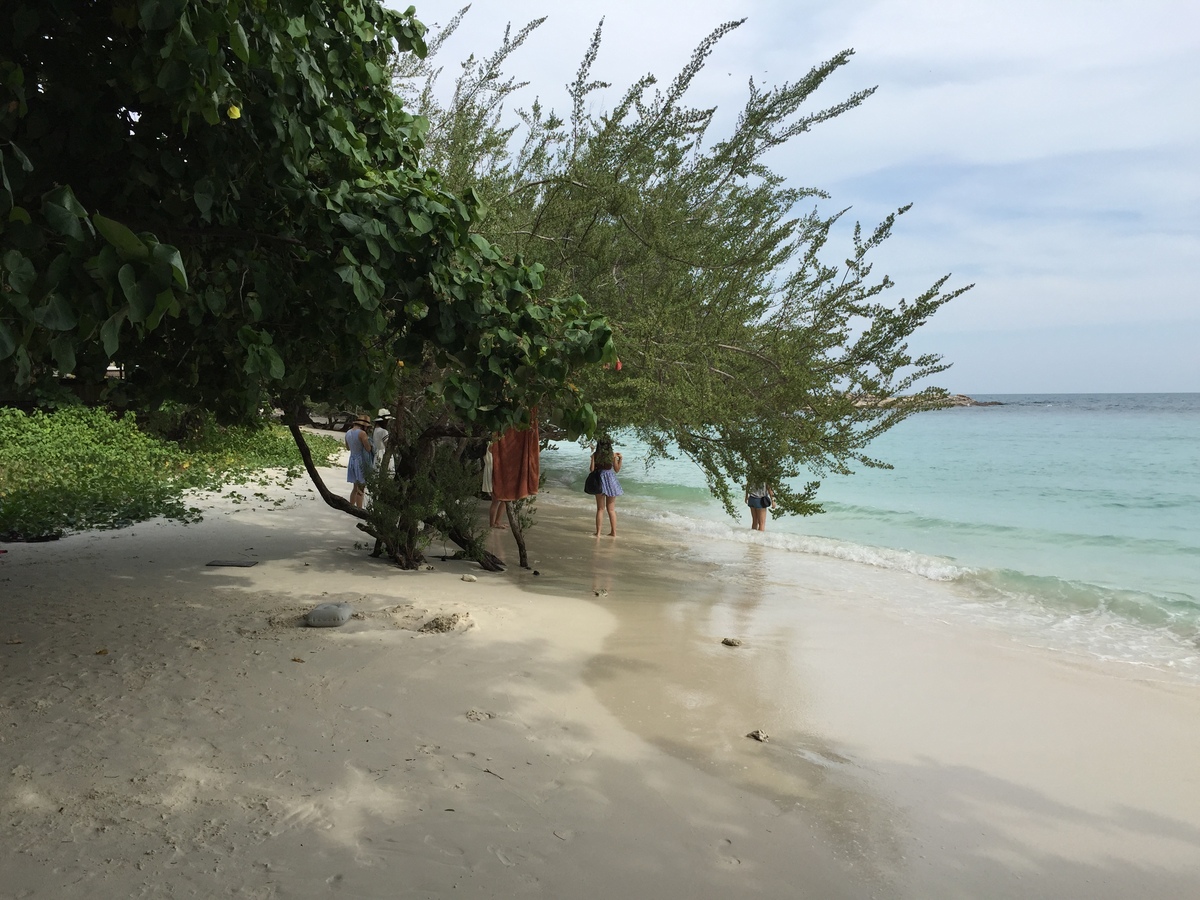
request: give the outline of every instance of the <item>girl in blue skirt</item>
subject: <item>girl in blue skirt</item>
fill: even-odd
[[[599,471],[601,492],[596,495],[595,535],[600,536],[603,513],[607,510],[610,529],[609,536],[616,536],[615,498],[622,495],[623,491],[616,476],[622,466],[622,455],[618,452],[614,452],[611,440],[603,438],[597,441],[596,448],[591,457],[590,471]]]

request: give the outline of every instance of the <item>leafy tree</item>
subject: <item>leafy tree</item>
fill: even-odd
[[[68,0],[17,0],[4,5],[0,39],[0,374],[13,394],[46,403],[62,398],[64,375],[97,387],[107,401],[150,410],[166,399],[202,406],[230,419],[250,419],[268,399],[295,414],[307,395],[374,407],[391,396],[399,362],[436,361],[441,376],[425,385],[462,421],[490,430],[520,423],[535,402],[557,410],[573,429],[588,431],[595,416],[567,381],[575,368],[616,358],[609,327],[576,296],[545,300],[543,268],[502,251],[477,233],[483,210],[475,194],[452,195],[419,158],[426,121],[405,111],[389,85],[389,68],[398,54],[424,54],[424,25],[373,0],[119,0],[83,3]],[[111,359],[124,364],[128,378],[114,388],[103,377]]]
[[[449,189],[481,196],[488,211],[487,234],[510,254],[536,252],[546,263],[545,280],[553,293],[581,292],[610,320],[618,337],[622,365],[581,371],[578,385],[595,404],[603,428],[632,430],[659,456],[680,452],[696,461],[730,512],[744,482],[773,482],[782,511],[805,514],[818,511],[815,481],[799,492],[786,489],[785,479],[885,464],[866,454],[870,441],[909,415],[943,403],[945,391],[914,386],[946,368],[938,355],[911,356],[906,341],[939,307],[969,288],[947,289],[947,276],[913,298],[888,301],[891,279],[872,276],[871,251],[889,236],[902,208],[871,230],[855,225],[851,247],[840,264],[828,263],[830,235],[844,212],[823,213],[817,205],[828,197],[819,189],[791,186],[765,162],[768,153],[866,100],[869,89],[823,109],[806,111],[815,91],[853,55],[845,50],[793,82],[770,88],[750,83],[748,99],[729,135],[713,140],[714,109],[687,106],[685,95],[719,40],[742,23],[728,22],[711,33],[664,91],[649,74],[628,88],[611,111],[589,113],[590,95],[606,85],[591,79],[602,36],[598,27],[568,93],[569,112],[562,117],[535,100],[511,115],[507,106],[524,85],[504,75],[504,64],[544,20],[507,32],[498,51],[465,62],[449,101],[439,101],[435,52],[461,21],[465,8],[432,41],[429,57],[397,59],[396,89],[431,122],[423,159],[443,172]]]
[[[396,56],[425,54],[424,27],[412,14],[389,11],[374,0],[112,0],[19,0],[5,5],[0,24],[0,375],[12,397],[61,403],[68,388],[115,405],[151,411],[167,400],[216,411],[224,420],[253,420],[265,402],[281,406],[323,499],[353,515],[367,517],[323,486],[298,427],[307,396],[362,407],[392,402],[405,370],[426,373],[411,404],[438,405],[437,429],[395,436],[398,477],[419,478],[439,432],[493,431],[525,423],[534,404],[551,411],[573,432],[591,431],[596,417],[569,379],[579,367],[616,359],[610,328],[578,297],[547,300],[542,267],[505,252],[478,234],[484,210],[474,192],[453,195],[419,157],[426,121],[406,111],[388,83]],[[104,377],[113,359],[128,373],[119,383]],[[412,566],[418,552],[392,555]]]

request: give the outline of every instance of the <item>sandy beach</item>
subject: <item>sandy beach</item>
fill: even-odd
[[[189,527],[160,521],[38,545],[7,544],[0,567],[0,897],[434,897],[1175,898],[1200,894],[1200,784],[1193,757],[1200,744],[1200,689],[1191,683],[1049,652],[961,622],[911,618],[887,603],[905,579],[893,571],[837,591],[841,560],[777,560],[768,547],[728,547],[740,559],[696,559],[689,548],[629,517],[618,540],[592,538],[589,498],[546,494],[529,541],[534,570],[492,574],[428,548],[430,569],[405,573],[369,556],[362,534],[299,480],[289,487],[242,487],[205,499],[205,521]],[[304,628],[302,614],[328,600],[349,600],[358,615],[342,628]],[[516,561],[510,535],[493,532],[493,550]],[[213,560],[254,560],[254,567],[207,566]],[[327,483],[340,488],[344,473],[328,469]]]

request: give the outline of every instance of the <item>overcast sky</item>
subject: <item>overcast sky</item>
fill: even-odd
[[[511,61],[509,72],[530,83],[525,96],[566,112],[565,83],[572,79],[595,27],[603,16],[605,36],[593,76],[612,83],[607,102],[645,72],[667,84],[710,30],[730,18],[748,20],[719,44],[689,98],[694,106],[716,105],[732,117],[745,101],[748,79],[771,84],[794,80],[841,49],[852,48],[856,55],[816,96],[820,106],[833,104],[857,88],[879,87],[864,105],[798,139],[768,161],[792,183],[830,191],[829,211],[851,206],[848,217],[872,226],[901,204],[915,204],[877,259],[876,274],[888,272],[898,284],[896,295],[914,296],[943,273],[976,288],[939,313],[914,342],[915,350],[941,352],[954,366],[937,381],[954,391],[973,393],[1039,392],[1200,391],[1200,3],[1192,0],[866,0],[851,4],[809,0],[556,0],[478,0],[440,56],[447,88],[461,58],[495,50],[509,21],[517,28],[540,16],[550,17]],[[445,23],[463,4],[425,1],[416,10],[425,24]]]

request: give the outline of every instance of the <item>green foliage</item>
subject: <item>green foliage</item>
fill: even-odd
[[[442,442],[401,454],[405,474],[398,478],[391,472],[373,471],[368,481],[368,528],[382,539],[390,555],[405,567],[412,568],[423,559],[422,552],[437,533],[452,538],[460,545],[464,558],[479,560],[483,556],[485,530],[481,523],[478,500],[479,474],[477,461],[465,460],[457,447]]]
[[[697,463],[730,512],[745,482],[781,484],[796,476],[848,471],[852,465],[884,465],[865,453],[871,440],[910,414],[941,404],[945,391],[915,385],[946,368],[937,355],[911,356],[907,340],[937,309],[967,289],[947,289],[945,277],[912,299],[888,299],[892,281],[872,274],[871,252],[890,235],[901,209],[874,229],[854,228],[851,248],[839,254],[827,246],[842,213],[821,213],[824,191],[788,184],[766,164],[767,154],[864,101],[872,91],[860,91],[826,108],[809,109],[814,94],[852,55],[844,50],[793,82],[771,87],[750,83],[745,104],[727,136],[711,135],[715,109],[689,107],[685,95],[719,40],[742,24],[731,21],[714,30],[665,90],[649,74],[628,88],[614,108],[592,113],[592,93],[605,85],[591,79],[602,36],[598,28],[568,94],[569,113],[562,117],[536,100],[511,118],[505,108],[522,86],[503,74],[504,61],[528,40],[541,19],[506,37],[495,54],[466,61],[449,105],[441,105],[433,88],[440,64],[407,56],[397,60],[397,88],[431,122],[424,158],[445,173],[450,190],[480,195],[488,209],[487,234],[509,254],[536,252],[548,260],[544,281],[553,293],[581,293],[611,322],[620,345],[622,366],[585,367],[576,384],[592,402],[605,430],[630,429],[659,456],[682,452]],[[818,512],[815,481],[801,492],[778,489],[779,508],[792,513]]]
[[[433,461],[432,479],[437,488],[439,500],[435,526],[443,535],[457,535],[466,558],[479,559],[484,549],[485,528],[480,517],[478,495],[480,484],[480,473],[478,461],[465,459],[458,449],[446,444],[440,444],[436,449]]]
[[[29,539],[91,528],[116,528],[159,516],[190,522],[198,520],[198,510],[187,506],[184,494],[188,489],[215,490],[228,481],[246,477],[267,468],[285,468],[289,478],[299,474],[300,457],[290,436],[283,428],[218,427],[211,416],[203,416],[195,433],[181,445],[146,433],[131,414],[119,418],[103,410],[72,407],[49,413],[38,412],[28,415],[17,410],[0,408],[0,536]],[[309,440],[316,458],[328,460],[340,448],[333,438],[317,437]]]
[[[398,478],[380,469],[373,470],[368,479],[367,525],[373,534],[383,542],[390,555],[406,568],[414,568],[422,558],[422,551],[432,538],[433,532],[424,525],[436,516],[440,505],[440,492],[434,480],[435,470],[430,460],[415,464],[411,477]]]
[[[377,0],[146,0],[96,4],[13,0],[0,23],[0,379],[43,403],[63,394],[62,374],[141,411],[169,400],[217,411],[224,420],[252,420],[266,397],[289,411],[311,395],[362,407],[381,406],[391,391],[397,362],[434,356],[446,374],[428,388],[461,418],[495,429],[513,424],[536,402],[559,407],[574,430],[590,428],[595,416],[566,381],[579,366],[616,359],[610,329],[577,297],[542,299],[543,269],[506,254],[477,233],[483,210],[475,194],[452,195],[418,159],[426,121],[407,112],[389,87],[389,68],[397,54],[424,54],[424,27],[412,15],[388,10]],[[115,386],[103,374],[114,358],[131,374]]]

